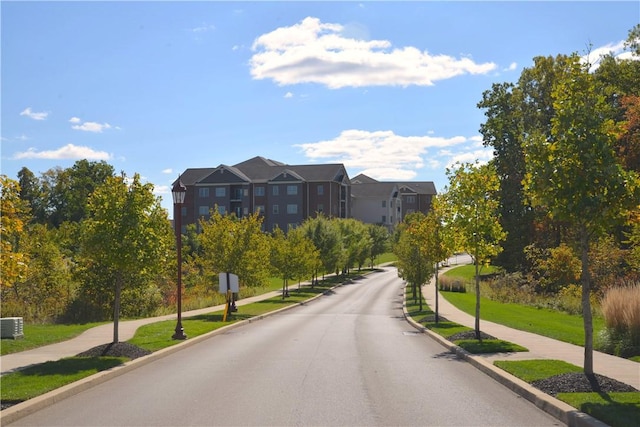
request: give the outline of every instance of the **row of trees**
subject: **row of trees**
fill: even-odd
[[[164,306],[174,310],[176,297],[176,262],[175,237],[166,211],[160,207],[160,199],[153,194],[153,185],[142,183],[138,174],[130,178],[124,175],[116,176],[109,165],[81,160],[68,170],[56,169],[44,172],[39,180],[25,167],[19,172],[19,182],[0,175],[2,198],[2,217],[0,295],[3,302],[3,316],[22,316],[28,321],[44,322],[61,320],[76,322],[114,319],[114,342],[118,341],[118,321],[120,316],[149,316]],[[265,234],[259,215],[237,218],[233,215],[221,215],[213,208],[211,217],[195,226],[189,227],[183,241],[185,298],[216,295],[218,273],[226,271],[238,274],[242,286],[257,287],[266,285],[269,278],[274,276],[282,278],[285,292],[290,281],[299,281],[327,273],[347,272],[352,267],[360,267],[386,250],[387,230],[381,226],[364,224],[354,219],[329,219],[320,215],[285,233],[281,229]]]
[[[582,311],[585,333],[585,374],[593,375],[592,277],[596,271],[592,257],[595,252],[607,257],[603,247],[617,249],[607,251],[610,257],[623,252],[624,266],[618,270],[632,280],[640,277],[640,221],[640,24],[630,31],[626,46],[632,55],[632,59],[619,59],[609,55],[600,58],[596,65],[585,61],[577,54],[535,58],[533,67],[525,69],[516,83],[495,84],[484,93],[478,107],[485,111],[486,121],[480,128],[485,144],[494,148],[494,158],[487,166],[465,164],[448,171],[449,185],[434,203],[434,208],[428,217],[407,219],[395,246],[401,270],[409,282],[422,284],[434,274],[433,265],[454,250],[464,250],[474,256],[477,267],[491,258],[508,271],[534,275],[536,269],[544,265],[557,277],[572,278],[578,273],[582,291]],[[479,339],[479,275],[476,273],[476,334]],[[598,264],[610,266],[614,263],[597,259]],[[614,283],[599,283],[600,290]],[[578,265],[572,262],[578,254]]]

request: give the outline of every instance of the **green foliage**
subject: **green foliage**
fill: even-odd
[[[334,225],[335,223],[321,214],[313,218],[308,218],[301,226],[306,236],[313,242],[314,246],[318,249],[322,263],[322,275],[336,271],[341,255],[342,248],[339,230]]]
[[[0,175],[1,206],[0,225],[0,287],[3,291],[7,288],[12,287],[16,281],[24,278],[26,273],[28,260],[20,247],[20,239],[25,223],[28,219],[28,208],[24,202],[19,198],[20,188],[18,183],[14,180],[10,179],[5,175]]]
[[[528,351],[528,349],[513,343],[506,341],[494,339],[484,339],[481,341],[474,339],[466,339],[462,340],[457,340],[453,342],[455,344],[472,354],[500,353],[509,352],[523,352]]]
[[[217,275],[222,272],[229,272],[237,275],[242,286],[255,287],[261,287],[266,284],[270,273],[270,244],[269,237],[261,231],[261,219],[258,213],[238,219],[235,214],[221,215],[216,206],[212,211],[211,217],[207,220],[200,220],[201,227],[200,242],[202,249],[202,254],[198,259],[199,265],[206,276],[217,279]]]

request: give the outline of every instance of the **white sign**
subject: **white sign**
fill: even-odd
[[[225,272],[219,273],[219,277],[220,293],[225,293],[229,290],[235,293],[239,292],[239,283],[238,276],[234,274]]]

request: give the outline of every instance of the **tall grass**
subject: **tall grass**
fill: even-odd
[[[605,323],[606,329],[600,337],[603,346],[609,352],[624,357],[640,354],[640,283],[635,285],[623,287],[614,287],[607,290],[601,302],[601,308]]]

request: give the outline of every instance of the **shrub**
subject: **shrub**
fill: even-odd
[[[457,292],[466,293],[466,286],[464,280],[458,277],[452,277],[441,275],[439,278],[439,290],[444,291]]]
[[[632,355],[640,354],[640,284],[635,284],[631,286],[617,287],[608,289],[603,298],[601,304],[601,308],[607,330],[606,335],[602,337],[603,345],[616,354],[621,353],[636,352]],[[629,357],[626,353],[624,357]]]

